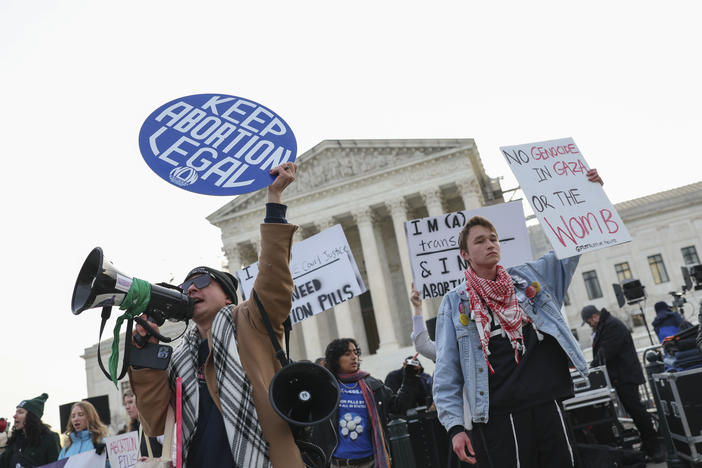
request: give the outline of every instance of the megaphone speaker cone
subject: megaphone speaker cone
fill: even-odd
[[[278,371],[273,378],[269,390],[269,397],[274,410],[286,421],[291,424],[303,426],[317,424],[328,419],[338,407],[340,398],[340,391],[336,379],[330,371],[325,368],[310,362],[298,362],[289,365]]]
[[[77,278],[72,297],[72,312],[77,315],[86,310],[95,297],[95,293],[93,287],[98,274],[102,268],[103,258],[103,253],[101,247],[96,247],[90,253],[83,264]]]

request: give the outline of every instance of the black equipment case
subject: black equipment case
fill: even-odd
[[[666,419],[675,448],[679,456],[686,460],[696,463],[702,462],[702,367],[678,372],[669,372],[652,375],[661,401],[661,409]]]

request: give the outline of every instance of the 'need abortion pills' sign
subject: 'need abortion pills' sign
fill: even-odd
[[[143,158],[152,170],[165,180],[183,189],[197,193],[213,195],[233,195],[252,192],[271,184],[275,178],[268,173],[270,169],[282,163],[296,160],[297,146],[293,132],[284,120],[269,109],[251,100],[234,96],[218,94],[199,94],[179,98],[165,104],[153,112],[142,125],[139,136],[139,145]]]

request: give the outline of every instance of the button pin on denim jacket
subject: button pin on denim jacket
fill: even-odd
[[[463,303],[459,303],[459,320],[462,325],[467,326],[469,322],[469,318],[465,312],[465,307]]]

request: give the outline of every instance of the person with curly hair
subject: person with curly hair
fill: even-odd
[[[73,404],[65,432],[66,438],[65,444],[58,457],[59,460],[81,453],[92,450],[99,451],[104,448],[104,439],[108,434],[107,427],[102,423],[94,406],[89,401],[81,401]]]
[[[41,421],[44,409],[44,403],[48,398],[48,394],[44,393],[32,399],[22,401],[17,407],[14,417],[13,431],[7,442],[6,450],[0,456],[0,468],[14,468],[18,466],[29,468],[44,465],[56,461],[60,449],[59,438],[58,434],[50,430],[50,426]]]
[[[416,397],[410,386],[405,385],[405,378],[396,395],[379,380],[371,377],[369,373],[360,370],[360,359],[361,351],[356,341],[352,338],[334,339],[327,347],[325,353],[326,366],[338,379],[341,392],[339,408],[330,420],[337,425],[338,445],[333,455],[331,467],[353,466],[363,468],[390,468],[390,453],[385,433],[389,413],[403,413]]]

